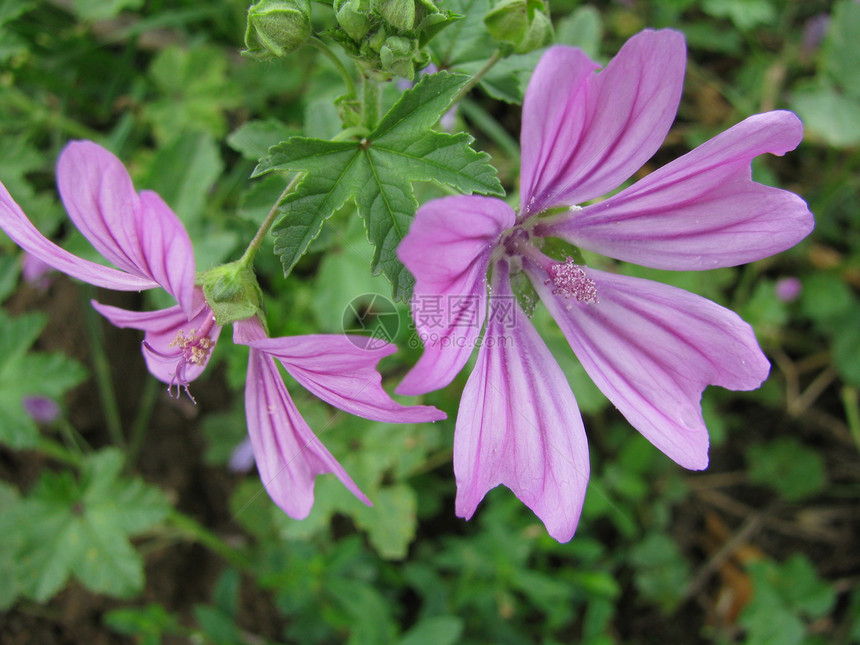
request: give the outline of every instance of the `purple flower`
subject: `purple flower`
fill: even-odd
[[[48,275],[53,271],[52,267],[34,255],[25,252],[22,255],[21,265],[22,269],[22,279],[28,284],[42,291],[47,290],[51,281]]]
[[[128,311],[93,301],[92,305],[115,325],[144,330],[143,353],[149,370],[176,396],[203,372],[221,331],[199,285],[195,285],[195,263],[190,239],[182,223],[158,195],[150,191],[136,192],[127,171],[114,155],[92,142],[73,142],[61,153],[57,170],[59,191],[72,221],[93,246],[118,269],[97,264],[70,254],[41,235],[0,183],[0,227],[24,250],[58,270],[97,286],[120,290],[137,290],[162,287],[176,299],[177,305],[164,310],[145,312]],[[273,361],[277,358],[296,379],[318,397],[343,410],[372,419],[395,422],[416,422],[443,419],[444,414],[429,406],[400,406],[384,392],[376,365],[380,359],[396,350],[390,344],[375,352],[360,350],[343,336],[315,336],[267,339],[262,323],[256,317],[234,323],[234,341],[251,346],[246,394],[246,411],[249,433],[262,479],[273,500],[290,515],[299,519],[307,515],[312,505],[315,475],[332,471],[363,503],[369,501],[315,436],[294,407]]]
[[[262,325],[255,317],[234,323],[234,342],[250,346],[250,351],[245,394],[248,429],[260,477],[273,500],[291,517],[301,519],[307,516],[313,504],[313,488],[315,475],[332,472],[359,499],[370,506],[369,501],[341,466],[316,437],[295,407],[278,372],[276,361],[301,385],[317,397],[337,408],[358,416],[384,422],[401,423],[435,421],[445,418],[445,414],[430,406],[403,406],[393,401],[382,388],[377,362],[397,350],[390,344],[375,350],[362,349],[357,339],[342,335],[310,335],[298,337],[267,338]]]
[[[550,534],[561,542],[571,539],[580,516],[589,474],[586,437],[576,402],[565,376],[515,298],[511,280],[527,278],[563,332],[586,372],[635,428],[677,463],[693,470],[708,466],[708,437],[700,407],[701,392],[710,384],[741,390],[756,389],[767,376],[770,368],[749,325],[724,307],[678,288],[590,268],[572,260],[552,259],[542,251],[549,237],[617,259],[661,269],[697,270],[736,265],[769,256],[794,245],[811,231],[814,223],[804,201],[791,193],[752,182],[750,159],[765,152],[781,154],[796,147],[803,136],[801,122],[784,110],[753,116],[611,197],[580,207],[624,184],[657,150],[671,126],[681,95],[685,64],[683,35],[666,30],[634,35],[602,72],[582,51],[560,45],[545,52],[530,82],[523,107],[521,205],[518,213],[498,199],[476,196],[446,197],[421,206],[398,254],[416,278],[413,314],[426,351],[397,391],[413,395],[446,386],[464,366],[487,320],[476,364],[463,392],[453,441],[457,515],[470,519],[487,490],[504,483],[543,520]],[[441,328],[421,312],[421,303],[434,298],[450,303],[477,302],[476,324],[462,325],[474,308],[453,307]]]
[[[22,400],[23,407],[29,416],[38,423],[46,424],[51,423],[59,418],[61,411],[59,405],[52,399],[42,396],[25,396]]]
[[[802,290],[802,283],[797,277],[789,276],[778,280],[775,285],[775,292],[778,299],[784,302],[792,302],[798,298]]]

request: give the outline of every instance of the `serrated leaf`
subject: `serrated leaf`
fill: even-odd
[[[0,354],[3,358],[3,362],[0,368],[0,374],[5,372],[4,367],[8,366],[25,354],[41,333],[47,321],[46,317],[42,314],[37,313],[21,315],[13,318],[7,315],[4,311],[0,310]]]
[[[414,88],[406,91],[383,118],[375,130],[362,140],[334,142],[297,137],[272,148],[254,172],[254,177],[273,170],[289,170],[307,173],[300,184],[282,203],[283,217],[274,228],[276,253],[280,256],[286,276],[319,233],[326,219],[353,197],[365,224],[370,242],[375,246],[372,268],[374,274],[383,273],[392,284],[395,298],[405,300],[411,291],[412,278],[395,254],[397,247],[406,234],[418,205],[413,193],[412,181],[432,181],[451,186],[464,193],[504,194],[494,169],[488,164],[488,155],[474,151],[470,146],[473,139],[466,133],[451,135],[430,130],[447,108],[469,77],[444,73],[425,76]]]
[[[138,479],[121,476],[122,456],[116,449],[108,449],[90,456],[84,465],[81,481],[77,482],[68,472],[44,474],[30,495],[5,515],[1,528],[12,526],[17,534],[17,576],[25,593],[40,602],[47,600],[62,588],[71,573],[85,586],[96,592],[126,597],[139,591],[143,584],[143,567],[142,560],[127,538],[163,519],[170,507],[160,490],[148,487]]]
[[[822,489],[826,481],[826,472],[823,458],[815,451],[806,447],[794,437],[782,437],[764,444],[752,444],[747,451],[748,469],[751,480],[757,483],[771,487],[777,491],[788,501],[797,501],[814,495]]]
[[[276,119],[271,118],[266,120],[259,120],[247,122],[231,133],[227,139],[228,145],[248,159],[257,160],[266,155],[269,148],[291,137],[300,134],[297,130]]]
[[[119,597],[129,597],[142,588],[144,579],[142,559],[129,542],[110,514],[102,511],[87,511],[82,520],[78,520],[74,525],[83,545],[76,557],[71,562],[71,571],[86,587],[93,591]]]
[[[381,557],[391,559],[400,559],[405,557],[410,543],[414,539],[417,526],[417,498],[414,490],[406,484],[398,484],[381,488],[373,497],[374,507],[363,506],[357,509],[353,516],[358,526],[367,532],[368,538]]]

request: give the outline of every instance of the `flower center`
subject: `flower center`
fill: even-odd
[[[583,267],[576,264],[571,257],[567,257],[566,262],[551,264],[547,270],[550,279],[546,280],[545,284],[551,284],[555,286],[552,293],[570,299],[574,299],[580,303],[593,304],[598,302],[596,285],[593,279],[587,276]]]
[[[191,394],[188,386],[190,382],[187,377],[186,370],[188,365],[204,365],[214,344],[209,335],[214,325],[215,318],[211,311],[206,321],[199,330],[193,329],[186,335],[184,330],[179,330],[175,338],[169,343],[168,347],[177,349],[169,353],[159,352],[144,340],[143,345],[151,354],[168,361],[176,361],[176,367],[171,376],[171,381],[168,387],[168,393],[175,398],[180,398],[180,387],[184,390],[193,403],[197,402]]]
[[[517,226],[509,231],[502,241],[507,255],[513,257],[522,255],[525,251],[527,246],[530,245],[531,234],[521,226]]]

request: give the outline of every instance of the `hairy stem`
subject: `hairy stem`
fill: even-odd
[[[363,80],[362,105],[362,123],[368,130],[372,131],[378,123],[380,110],[380,92],[379,83],[368,75],[364,75]]]
[[[348,94],[357,98],[356,88],[349,72],[342,62],[332,50],[323,41],[316,37],[312,37],[306,42],[321,52],[331,61],[342,78],[347,87]]]
[[[304,173],[297,173],[292,179],[278,198],[264,220],[257,232],[239,261],[239,263],[249,267],[252,263],[257,251],[280,213],[278,209],[279,205],[283,200],[298,184]]]
[[[454,105],[473,89],[486,73],[502,59],[502,55],[501,50],[497,50],[487,62],[460,90],[455,96],[450,105]]]

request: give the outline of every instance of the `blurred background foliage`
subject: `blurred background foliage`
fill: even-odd
[[[242,391],[246,356],[225,337],[206,375],[193,386],[199,405],[171,399],[145,372],[134,333],[109,329],[86,304],[96,293],[57,274],[23,277],[21,252],[0,233],[0,641],[11,643],[347,643],[359,645],[711,643],[811,645],[860,643],[860,507],[860,296],[860,3],[850,0],[634,0],[590,3],[556,0],[551,3],[556,41],[576,45],[605,63],[628,37],[646,26],[683,30],[689,47],[686,83],[677,123],[645,173],[753,113],[782,108],[795,110],[806,123],[805,140],[793,154],[756,160],[757,180],[798,192],[816,215],[817,229],[803,244],[774,258],[734,269],[677,275],[624,266],[624,272],[680,285],[736,309],[752,324],[773,365],[770,378],[758,392],[705,391],[703,403],[712,437],[711,467],[701,474],[682,471],[633,431],[592,385],[543,310],[534,319],[574,385],[590,440],[592,476],[582,521],[572,542],[560,546],[506,488],[492,491],[469,524],[454,516],[451,444],[458,399],[466,376],[422,400],[449,412],[447,422],[393,427],[338,414],[288,381],[299,410],[376,505],[363,507],[332,476],[318,479],[315,510],[301,523],[284,516],[269,500],[252,468],[234,453],[245,437]],[[333,101],[344,89],[328,61],[304,47],[282,61],[260,63],[241,57],[246,0],[1,0],[0,5],[0,178],[28,214],[67,248],[95,260],[95,254],[67,222],[54,188],[53,165],[69,139],[90,138],[112,149],[128,165],[138,187],[158,190],[190,229],[200,270],[237,257],[282,189],[285,177],[248,178],[257,160],[273,144],[293,134],[330,138],[341,128]],[[340,332],[347,303],[363,293],[390,294],[390,284],[369,274],[370,249],[350,205],[333,218],[286,282],[270,245],[256,261],[273,335]],[[459,106],[454,127],[468,130],[491,157],[509,194],[517,191],[519,99],[540,52],[507,58]],[[452,29],[432,42],[436,63],[474,73],[490,52],[468,49]],[[400,304],[399,352],[381,364],[390,390],[419,355],[406,308]],[[99,295],[112,305],[161,306],[149,294]],[[439,3],[473,20],[487,11],[487,0]],[[314,29],[331,25],[331,8],[313,3]],[[420,202],[442,193],[429,183],[416,187]]]

